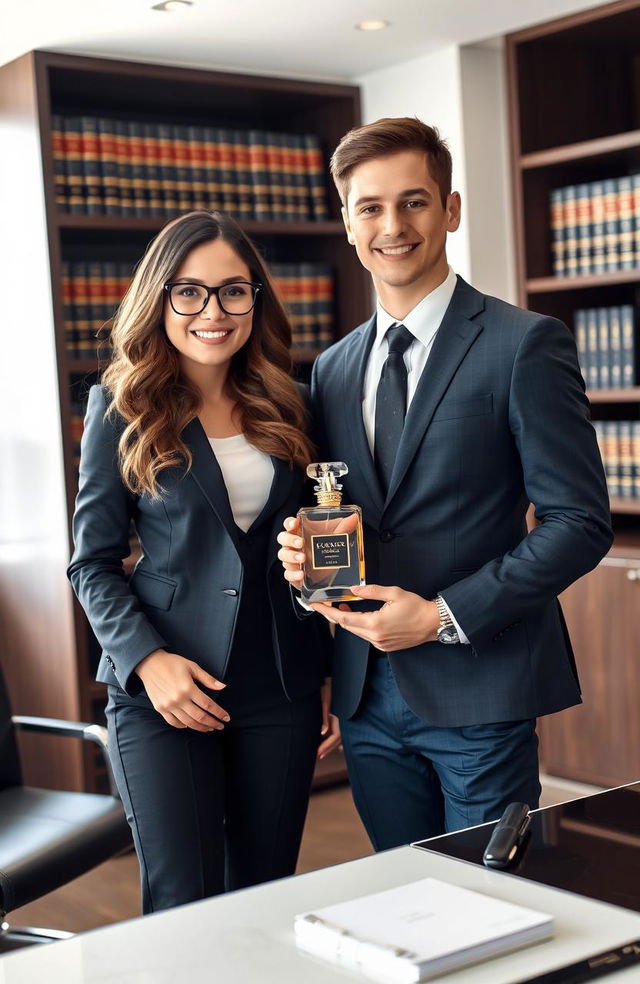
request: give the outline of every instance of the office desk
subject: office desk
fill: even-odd
[[[365,980],[358,975],[295,950],[292,928],[294,914],[431,876],[554,914],[556,938],[443,977],[445,984],[509,984],[640,937],[640,914],[429,852],[405,847],[342,865],[283,880],[83,934],[68,941],[29,948],[0,957],[0,984],[183,984],[187,982],[228,982],[232,984],[320,984]],[[610,978],[616,984],[638,983],[639,969],[632,967]]]
[[[509,871],[521,877],[581,894],[585,896],[640,911],[640,781],[554,806],[533,811],[529,835]],[[491,823],[421,842],[413,846],[477,864],[482,864],[482,854],[495,824]]]

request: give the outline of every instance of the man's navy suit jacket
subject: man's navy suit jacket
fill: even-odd
[[[397,586],[429,599],[441,593],[472,645],[449,645],[433,642],[389,654],[392,671],[405,701],[425,722],[440,726],[459,726],[531,718],[554,712],[581,701],[575,663],[557,594],[598,564],[612,541],[606,484],[571,333],[560,321],[520,309],[477,291],[459,278],[409,410],[386,498],[381,492],[364,429],[361,404],[366,363],[375,337],[375,316],[318,357],[313,373],[312,398],[323,455],[348,464],[343,501],[363,507],[367,582]],[[369,643],[338,628],[333,670],[334,712],[351,718],[360,704],[366,673]],[[538,523],[527,535],[526,511],[532,502]]]

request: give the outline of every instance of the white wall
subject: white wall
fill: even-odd
[[[361,86],[364,123],[386,116],[416,116],[436,127],[447,142],[453,158],[453,187],[461,193],[463,205],[461,227],[449,237],[447,252],[452,268],[483,291],[511,300],[515,298],[515,284],[510,185],[507,148],[505,83],[502,52],[499,47],[449,46],[436,52],[359,77],[353,81]]]
[[[501,47],[467,46],[460,49],[462,108],[462,123],[467,183],[467,218],[472,284],[486,293],[493,294],[515,303],[516,298],[515,265],[510,165],[508,155],[507,101],[504,55]]]
[[[362,76],[354,81],[362,87],[363,122],[371,122],[384,116],[415,116],[436,127],[447,142],[453,158],[453,187],[461,193],[463,202],[463,219],[460,229],[448,239],[448,259],[455,271],[466,278],[470,277],[470,263],[468,229],[466,217],[466,183],[461,94],[460,50],[457,46],[449,46],[434,53]]]

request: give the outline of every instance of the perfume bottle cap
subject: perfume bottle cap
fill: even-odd
[[[348,473],[348,466],[343,462],[322,462],[312,463],[307,466],[307,474],[310,478],[314,478],[320,480],[330,475],[334,480]]]
[[[343,462],[320,462],[308,464],[307,475],[317,481],[314,491],[320,505],[340,505],[342,485],[337,483],[337,479],[348,473],[348,466]]]

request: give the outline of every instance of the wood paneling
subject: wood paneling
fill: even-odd
[[[638,657],[640,596],[640,560],[608,557],[594,571],[569,588],[560,599],[570,630],[582,686],[583,704],[539,721],[542,767],[551,774],[603,786],[611,786],[637,780],[640,775],[640,716],[637,711],[640,692],[640,661]]]

